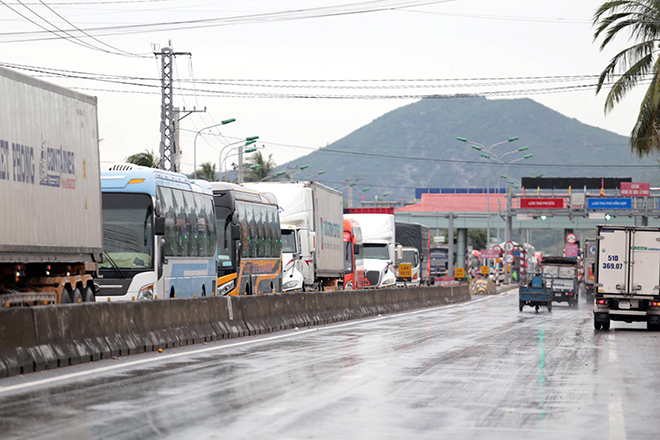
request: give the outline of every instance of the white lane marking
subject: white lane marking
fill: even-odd
[[[614,388],[609,388],[609,395],[608,409],[609,415],[609,427],[608,438],[612,440],[626,440],[625,422],[621,395],[618,389]],[[612,367],[618,371],[618,359],[616,338],[614,330],[608,333],[608,348],[609,362]]]
[[[193,356],[199,354],[253,344],[288,338],[295,337],[308,333],[316,331],[330,330],[382,320],[440,310],[455,308],[477,303],[497,297],[502,295],[494,295],[467,302],[447,305],[395,314],[390,314],[373,318],[368,318],[341,324],[335,324],[320,328],[313,328],[285,334],[239,342],[213,347],[211,347],[178,353],[158,356],[147,359],[132,361],[110,366],[100,367],[93,369],[46,379],[38,380],[37,381],[0,388],[0,395],[13,391],[22,390],[39,386],[92,375],[138,365],[143,365],[186,356]]]

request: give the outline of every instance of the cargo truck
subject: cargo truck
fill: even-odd
[[[660,227],[598,226],[597,231],[594,312],[594,326],[596,330],[609,330],[611,321],[622,321],[630,323],[634,321],[646,322],[649,330],[660,330]]]
[[[396,264],[397,274],[397,284],[427,285],[430,284],[430,235],[428,227],[418,223],[395,221],[395,230],[396,242],[403,247],[403,259]]]
[[[14,306],[95,301],[93,278],[98,273],[98,263],[102,261],[102,233],[97,114],[96,98],[20,74],[0,67],[0,304],[5,307]]]
[[[396,275],[394,265],[396,259],[395,250],[396,244],[395,231],[394,208],[345,208],[343,217],[356,220],[360,225],[363,237],[365,281],[365,288],[394,287],[396,282]]]
[[[297,256],[302,262],[300,268],[304,281],[304,291],[336,290],[343,289],[344,266],[343,219],[342,213],[343,197],[341,192],[314,181],[298,181],[294,182],[276,182],[244,183],[245,187],[274,195],[278,202],[280,223],[295,226],[295,241],[300,243],[300,251]],[[287,281],[285,274],[283,278],[284,285]]]

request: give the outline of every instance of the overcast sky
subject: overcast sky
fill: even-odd
[[[387,112],[415,101],[416,96],[434,94],[507,92],[498,97],[526,96],[582,122],[628,136],[644,90],[637,90],[607,117],[603,112],[604,95],[596,97],[592,88],[567,91],[566,87],[593,84],[596,79],[539,78],[551,76],[596,75],[627,42],[624,38],[611,50],[601,53],[593,40],[592,16],[601,0],[555,0],[551,2],[511,0],[465,0],[445,1],[381,0],[374,1],[196,0],[4,0],[0,6],[0,62],[80,72],[73,76],[105,75],[157,79],[160,75],[159,63],[153,55],[152,45],[166,47],[170,39],[175,51],[190,52],[193,57],[177,56],[175,75],[186,96],[176,95],[175,106],[207,108],[207,113],[194,113],[181,121],[182,169],[187,173],[193,171],[195,132],[229,117],[237,121],[198,137],[196,164],[206,161],[217,163],[220,150],[229,142],[257,134],[278,165],[339,139]],[[98,97],[102,161],[122,161],[126,156],[146,149],[159,151],[160,94],[159,88],[48,76],[51,81]],[[73,32],[79,45],[48,33],[27,18],[49,29],[72,29],[71,23],[96,39]],[[158,85],[151,80],[112,78],[125,83]],[[303,81],[363,79],[359,82]],[[501,139],[473,139],[486,145]],[[456,80],[452,81],[376,81],[383,80]],[[356,99],[333,99],[326,96],[350,96]],[[178,27],[171,23],[197,20]],[[405,94],[414,99],[390,99]],[[534,77],[523,84],[520,77]],[[306,99],[282,96],[301,95]],[[25,72],[36,77],[43,73]],[[245,80],[260,80],[249,85]]]

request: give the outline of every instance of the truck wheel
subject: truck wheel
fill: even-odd
[[[537,314],[539,310],[539,306],[537,304],[535,307],[535,311]]]
[[[594,318],[594,326],[595,330],[600,330],[602,326],[602,323]]]
[[[522,312],[524,305],[523,301],[521,299],[519,302],[519,311]]]
[[[86,302],[95,302],[95,296],[93,290],[88,286],[83,289],[82,292],[83,301]]]
[[[647,321],[647,330],[652,331],[657,331],[660,329],[658,325],[656,324],[650,323],[652,322]]]
[[[609,319],[607,320],[602,322],[602,329],[606,331],[608,331],[610,328],[610,321]]]
[[[77,288],[73,290],[72,296],[72,300],[74,304],[82,303],[83,301],[83,297],[81,292],[79,288]]]
[[[547,306],[549,314],[550,313],[552,312],[552,304],[550,301]]]
[[[72,301],[72,292],[71,287],[67,285],[64,288],[61,295],[60,304],[70,304]]]

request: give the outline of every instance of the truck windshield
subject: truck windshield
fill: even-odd
[[[575,277],[575,272],[576,268],[571,266],[559,266],[543,265],[543,273],[548,274],[555,278],[564,278],[569,279]]]
[[[295,231],[290,229],[284,229],[281,231],[282,241],[282,253],[292,253],[297,252],[296,248],[295,237]]]
[[[405,250],[404,248],[403,253],[403,257],[400,261],[400,263],[410,263],[414,268],[417,264],[417,261],[416,252],[412,250]]]
[[[152,260],[154,239],[152,225],[153,210],[151,196],[144,194],[102,193],[103,233],[103,244],[104,250],[118,268],[123,269],[149,269],[153,268]],[[111,261],[105,261],[99,268],[113,268]]]
[[[430,252],[430,265],[435,267],[436,266],[441,266],[445,264],[448,260],[448,250],[434,250]]]
[[[383,244],[365,243],[364,246],[364,254],[363,258],[367,259],[390,260],[387,244]]]

